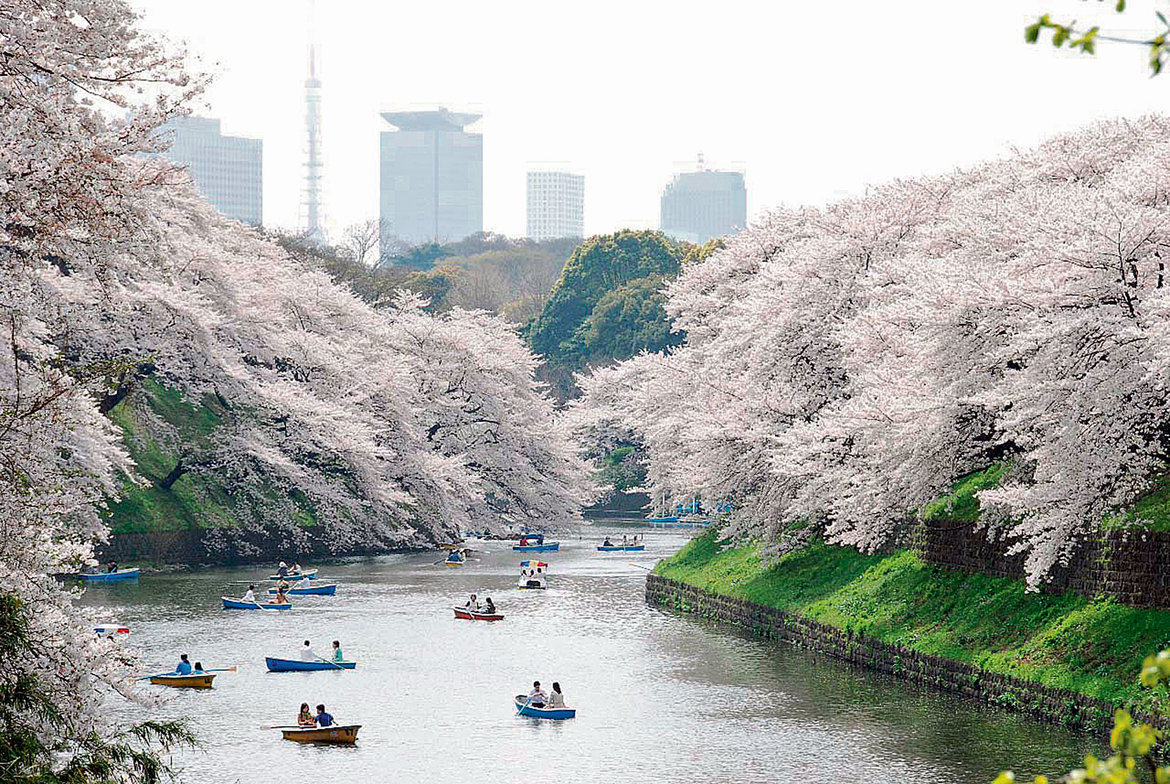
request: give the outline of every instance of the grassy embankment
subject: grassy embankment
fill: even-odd
[[[195,406],[179,392],[148,380],[134,399],[124,399],[110,413],[111,421],[122,429],[124,443],[136,465],[142,485],[126,480],[119,501],[111,505],[109,521],[113,534],[158,533],[221,526],[234,526],[249,515],[246,505],[252,502],[232,491],[215,471],[192,471],[184,474],[168,488],[161,484],[183,454],[188,458],[207,453],[215,447],[216,431],[232,416],[213,396],[207,396]],[[302,497],[296,497],[293,517],[298,524],[307,526],[315,524],[312,506]],[[267,492],[274,498],[281,494],[273,489]],[[166,429],[166,438],[159,433]]]
[[[972,664],[988,672],[1003,674],[1115,702],[1150,707],[1153,694],[1139,687],[1137,676],[1144,656],[1170,646],[1170,611],[1134,609],[1102,597],[1089,599],[1071,593],[1058,595],[1027,593],[1023,581],[950,571],[925,563],[911,551],[869,556],[850,548],[816,542],[765,568],[755,546],[724,547],[713,530],[693,540],[676,555],[659,563],[654,572],[707,590],[772,606],[824,623],[918,651]],[[997,467],[959,482],[952,493],[926,510],[931,517],[970,520],[979,514],[974,492],[999,480],[1002,469]],[[1168,487],[1159,486],[1140,513],[1170,508]],[[1167,524],[1159,515],[1150,527]]]

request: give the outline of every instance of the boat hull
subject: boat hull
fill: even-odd
[[[338,584],[328,584],[326,585],[316,585],[306,588],[301,588],[291,587],[285,591],[287,595],[335,595]],[[278,593],[278,588],[271,588],[266,592],[270,595],[274,595]]]
[[[140,570],[136,568],[119,570],[113,573],[83,574],[79,574],[79,579],[87,583],[98,583],[124,581],[136,580],[139,578]]]
[[[527,695],[518,695],[513,699],[519,715],[531,718],[554,720],[562,720],[575,718],[575,709],[569,708],[537,708],[527,704]]]
[[[597,551],[602,552],[640,551],[645,549],[645,545],[638,545],[606,546],[602,545],[597,547]]]
[[[462,619],[484,621],[499,621],[504,619],[504,615],[497,613],[488,613],[481,611],[472,610],[467,608],[454,607],[453,610],[456,618]]]
[[[266,656],[265,660],[268,671],[275,672],[313,671],[355,669],[357,662],[345,661],[339,662],[290,660]]]
[[[94,626],[95,633],[100,634],[125,634],[130,632],[129,627],[114,624]]]
[[[447,567],[459,567],[465,565],[465,561],[461,560],[459,561],[444,561],[443,565]]]
[[[513,551],[526,552],[553,551],[559,551],[560,542],[553,542],[539,545],[515,545],[512,547]]]
[[[313,569],[293,574],[293,572],[283,577],[276,575],[270,575],[268,579],[274,581],[285,580],[286,582],[298,580],[304,578],[313,579],[317,579],[319,569]]]
[[[291,603],[278,604],[272,603],[251,603],[225,597],[221,597],[224,610],[270,610],[277,611],[290,610],[292,607]]]
[[[149,680],[151,684],[178,688],[209,689],[213,687],[214,674],[201,673],[203,674],[179,675],[163,675],[151,676]]]
[[[356,742],[360,725],[339,725],[322,728],[288,729],[282,729],[282,735],[284,739],[304,743],[313,743],[343,745],[352,745]]]

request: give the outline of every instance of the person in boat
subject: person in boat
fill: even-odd
[[[540,681],[534,681],[532,689],[527,698],[527,703],[532,707],[543,708],[548,700],[547,694],[541,689]]]
[[[204,670],[201,662],[197,661],[194,666],[193,674],[204,674]]]
[[[335,662],[341,662],[345,660],[338,640],[333,640],[332,645],[333,650],[332,659]]]
[[[312,581],[307,577],[301,577],[301,579],[295,583],[294,587],[298,589],[306,589],[312,587]]]
[[[256,600],[254,590],[255,592],[255,585],[249,585],[248,589],[240,601],[251,603],[257,603]]]
[[[606,536],[605,541],[604,539],[603,546],[606,547],[612,547],[614,546],[610,538],[611,537]]]
[[[107,573],[110,574],[116,573],[118,570],[118,565],[116,561],[110,561],[107,565]]]
[[[529,542],[527,536],[521,536],[520,540],[519,541],[519,546],[528,546]]]
[[[282,582],[278,587],[274,602],[276,604],[283,604],[288,603],[288,597],[286,593],[287,585]]]
[[[469,600],[465,604],[465,608],[478,611],[480,607],[476,594],[471,594]]]
[[[302,573],[303,569],[299,563],[294,563],[290,570],[290,574],[294,575],[298,575]]]
[[[302,648],[300,651],[300,657],[302,661],[311,662],[319,661],[320,657],[313,650],[309,640],[305,640]]]
[[[490,596],[485,599],[485,609],[486,613],[492,615],[496,614],[496,608]]]
[[[628,546],[628,537],[627,535],[623,535],[622,540],[622,545],[624,546]]]
[[[325,710],[324,704],[319,704],[317,707],[316,721],[318,726],[323,727],[334,726],[334,717]]]
[[[277,571],[277,576],[282,579],[286,577],[289,573],[289,569],[287,564],[282,561],[279,564]]]
[[[316,726],[316,720],[311,712],[309,704],[306,702],[300,706],[300,710],[297,719],[298,726],[307,728]]]
[[[548,696],[547,703],[547,707],[551,709],[560,708],[564,708],[565,705],[563,696],[559,682],[554,682],[552,685],[552,689]]]
[[[193,669],[187,654],[181,654],[179,663],[176,667],[174,673],[177,675],[189,675],[192,673]]]

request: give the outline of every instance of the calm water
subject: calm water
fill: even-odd
[[[220,595],[236,596],[267,573],[257,567],[144,577],[139,584],[93,587],[82,601],[132,628],[126,643],[141,653],[145,673],[169,670],[182,651],[209,667],[239,666],[238,673],[222,673],[211,692],[167,690],[168,700],[155,715],[190,717],[203,745],[174,759],[187,782],[364,781],[548,782],[892,782],[929,781],[987,784],[1002,766],[1029,773],[1063,773],[1097,744],[1050,726],[912,687],[644,605],[642,568],[682,546],[688,535],[647,531],[647,553],[599,554],[591,540],[564,540],[562,552],[541,554],[553,565],[549,591],[515,590],[520,557],[507,543],[483,543],[465,568],[432,565],[440,554],[379,557],[323,566],[322,581],[340,583],[336,597],[299,597],[290,613],[220,610]],[[301,702],[324,703],[340,722],[364,725],[355,748],[312,747],[285,741],[262,725],[292,723]],[[536,679],[559,682],[579,718],[558,724],[516,717],[511,698]],[[338,638],[355,671],[269,674],[264,655],[294,657],[306,637],[322,653]],[[455,620],[449,607],[472,591],[493,597],[506,620],[493,624]],[[115,707],[127,719],[142,719],[140,708]]]

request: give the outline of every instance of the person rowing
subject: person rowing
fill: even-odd
[[[309,728],[316,726],[316,720],[313,715],[307,702],[303,702],[301,706],[297,719],[297,726]]]
[[[548,699],[547,695],[541,688],[540,681],[534,681],[532,689],[527,698],[527,704],[532,707],[540,708],[544,707]]]
[[[305,640],[303,646],[300,651],[300,660],[308,662],[314,662],[322,659],[318,656],[312,648],[309,640]]]
[[[107,565],[107,573],[110,574],[116,573],[118,570],[118,565],[116,561],[110,561]]]
[[[288,565],[282,560],[279,564],[277,571],[277,576],[282,579],[288,576],[289,572]]]
[[[466,608],[471,610],[478,611],[480,607],[477,597],[477,595],[473,593],[465,604]]]
[[[328,727],[334,725],[334,717],[330,714],[326,712],[324,704],[318,704],[317,709],[316,721],[319,727]]]
[[[188,675],[192,674],[193,670],[192,666],[188,658],[188,654],[181,654],[179,663],[176,667],[172,674],[179,675]]]
[[[257,603],[257,601],[254,593],[255,587],[254,585],[249,585],[248,589],[240,601],[251,603]]]
[[[287,583],[281,582],[278,586],[276,595],[273,603],[278,604],[283,604],[288,603],[288,597],[286,593]]]
[[[603,547],[612,547],[614,546],[609,536],[606,536],[604,541],[603,543]]]
[[[299,589],[309,589],[312,585],[312,581],[306,576],[302,576],[300,580],[295,583],[294,588]]]

